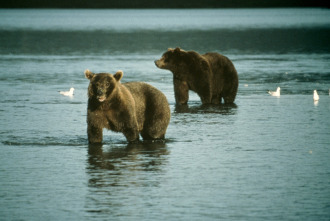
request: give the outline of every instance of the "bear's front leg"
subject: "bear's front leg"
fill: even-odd
[[[174,78],[173,80],[174,86],[175,99],[177,104],[187,104],[189,97],[189,89],[188,85],[186,81],[182,81],[178,79]]]
[[[101,143],[102,143],[103,137],[103,129],[101,127],[97,127],[93,125],[88,125],[87,131],[88,135],[88,140],[90,144]]]

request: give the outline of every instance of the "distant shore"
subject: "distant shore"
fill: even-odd
[[[206,0],[202,1],[196,0],[179,0],[159,1],[141,0],[137,1],[125,0],[118,1],[110,0],[87,0],[83,1],[77,0],[73,0],[69,1],[65,0],[59,0],[55,1],[51,0],[32,0],[28,1],[24,0],[18,0],[14,1],[2,1],[0,4],[0,8],[96,8],[116,8],[120,9],[137,8],[146,8],[144,9],[153,8],[201,8],[271,8],[278,7],[276,8],[285,7],[327,7],[327,2],[318,0],[270,0],[266,1],[262,0],[252,0],[248,1],[240,0],[220,0],[216,1],[212,0]]]

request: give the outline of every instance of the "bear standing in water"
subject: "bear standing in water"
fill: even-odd
[[[170,119],[170,110],[168,102],[164,94],[154,87],[148,84],[140,82],[132,82],[121,84],[120,81],[123,75],[123,71],[118,71],[114,75],[106,73],[95,74],[88,70],[85,70],[85,77],[91,81],[88,88],[87,130],[89,143],[101,143],[103,138],[103,128],[118,132],[122,132],[125,136],[128,142],[135,142],[139,140],[139,132],[144,140],[151,140],[164,139],[165,135]]]
[[[155,63],[158,68],[170,70],[173,74],[173,78],[175,98],[177,104],[187,104],[189,97],[189,90],[196,92],[200,97],[203,104],[220,104],[222,98],[226,104],[230,104],[234,102],[238,88],[238,74],[232,62],[226,57],[217,53],[208,53],[201,55],[194,51],[185,51],[178,48],[175,49],[168,49],[159,60],[156,60]]]

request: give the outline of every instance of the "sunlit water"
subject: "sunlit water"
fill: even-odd
[[[0,161],[0,218],[4,220],[329,220],[330,214],[330,41],[330,11],[321,9],[242,9],[238,10],[0,10]],[[165,143],[144,143],[128,145],[123,134],[105,131],[103,146],[88,146],[86,127],[87,90],[88,82],[83,73],[87,68],[95,72],[104,71],[114,73],[119,69],[124,71],[123,81],[145,81],[163,91],[170,103],[172,115]],[[230,57],[238,70],[240,81],[236,104],[232,106],[202,106],[197,94],[190,93],[189,107],[175,107],[171,72],[155,68],[154,62],[169,47],[176,47],[201,52],[215,51]],[[60,95],[58,91],[69,90],[70,86],[76,89],[72,98]],[[281,86],[281,95],[278,99],[269,95],[267,90],[274,90]],[[317,89],[321,99],[314,104],[313,89]]]

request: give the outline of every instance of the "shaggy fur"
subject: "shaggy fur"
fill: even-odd
[[[87,129],[89,143],[101,143],[103,138],[103,128],[118,132],[123,132],[128,142],[135,142],[139,140],[139,132],[144,140],[164,139],[165,135],[170,119],[170,110],[168,102],[164,94],[154,87],[148,84],[140,82],[133,82],[121,84],[120,81],[123,75],[123,71],[119,71],[114,75],[106,73],[95,74],[88,70],[85,70],[85,77],[91,81],[88,88]]]
[[[164,53],[160,59],[155,61],[155,63],[158,68],[170,70],[173,74],[173,79],[175,98],[177,104],[187,104],[189,97],[189,90],[196,92],[200,97],[203,104],[217,104],[221,103],[221,99],[223,99],[225,103],[233,103],[237,94],[238,84],[238,77],[237,72],[232,62],[226,57],[217,53],[208,53],[201,55],[194,51],[185,51],[179,48],[174,49],[168,49],[168,51]]]

